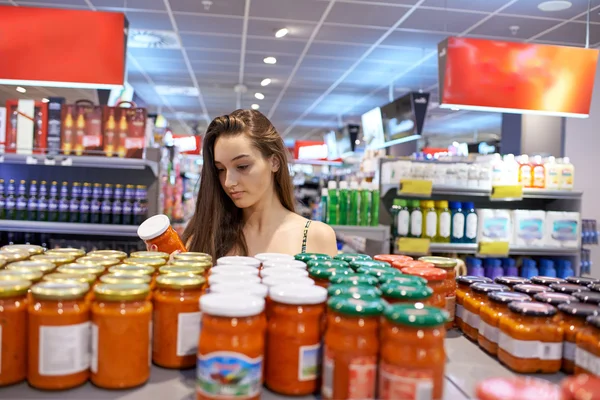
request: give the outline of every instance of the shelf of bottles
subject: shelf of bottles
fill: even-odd
[[[508,255],[540,256],[575,256],[580,252],[579,248],[560,248],[538,247],[510,246]],[[434,253],[445,253],[468,254],[475,254],[478,252],[479,248],[477,243],[430,243],[429,248],[429,252]],[[403,252],[403,254],[408,254],[407,252]]]

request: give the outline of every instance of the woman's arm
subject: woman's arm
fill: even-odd
[[[308,231],[306,252],[313,253],[322,253],[327,254],[333,257],[338,254],[337,248],[336,235],[332,228],[328,225],[318,221],[312,221]]]

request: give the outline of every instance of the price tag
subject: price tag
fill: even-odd
[[[73,165],[72,160],[72,159],[68,157],[66,158],[65,159],[61,161],[61,165],[64,166],[71,166]]]
[[[410,195],[417,195],[425,197],[430,197],[432,192],[432,180],[405,179],[401,179],[400,184],[400,193]]]
[[[509,252],[509,242],[503,241],[497,241],[493,242],[480,242],[478,245],[478,255],[499,256],[508,256]]]
[[[428,254],[430,246],[430,239],[424,238],[399,238],[397,243],[399,252],[405,254]]]
[[[56,160],[53,158],[45,158],[44,160],[44,164],[47,165],[56,165]]]
[[[522,185],[500,185],[492,187],[492,192],[490,196],[491,199],[498,200],[516,199],[519,200],[523,198],[523,189]]]
[[[32,156],[27,156],[26,160],[26,164],[30,165],[34,165],[38,164],[38,159]]]

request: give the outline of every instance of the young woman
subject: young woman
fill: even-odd
[[[210,253],[215,259],[227,255],[254,255],[265,252],[283,253],[292,255],[303,252],[313,252],[337,255],[335,232],[329,226],[320,222],[307,220],[294,212],[293,187],[287,164],[287,152],[282,139],[270,121],[261,112],[249,110],[237,110],[230,114],[215,118],[208,127],[203,144],[203,158],[204,162],[195,213],[184,232],[183,238],[189,250]]]

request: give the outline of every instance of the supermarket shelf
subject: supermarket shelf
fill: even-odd
[[[0,155],[0,163],[23,165],[36,165],[55,166],[74,167],[95,168],[118,169],[141,170],[150,169],[155,176],[158,176],[158,163],[147,159],[120,158],[92,156],[68,156],[60,155],[56,156],[42,155],[35,154],[31,155],[13,154],[5,153]]]
[[[61,234],[110,236],[131,237],[137,237],[137,230],[138,226],[134,225],[117,225],[95,224],[72,223],[33,221],[0,220],[0,231],[24,232],[35,233],[50,233]]]
[[[543,256],[574,256],[580,253],[580,248],[560,248],[538,247],[528,247],[510,246],[509,255]],[[430,253],[447,253],[470,254],[476,254],[479,246],[476,244],[435,243],[430,243]]]
[[[390,234],[390,227],[382,225],[370,227],[368,226],[353,226],[335,225],[331,225],[335,232],[339,234],[352,236],[356,236],[364,238],[368,240],[381,241],[388,241]]]

